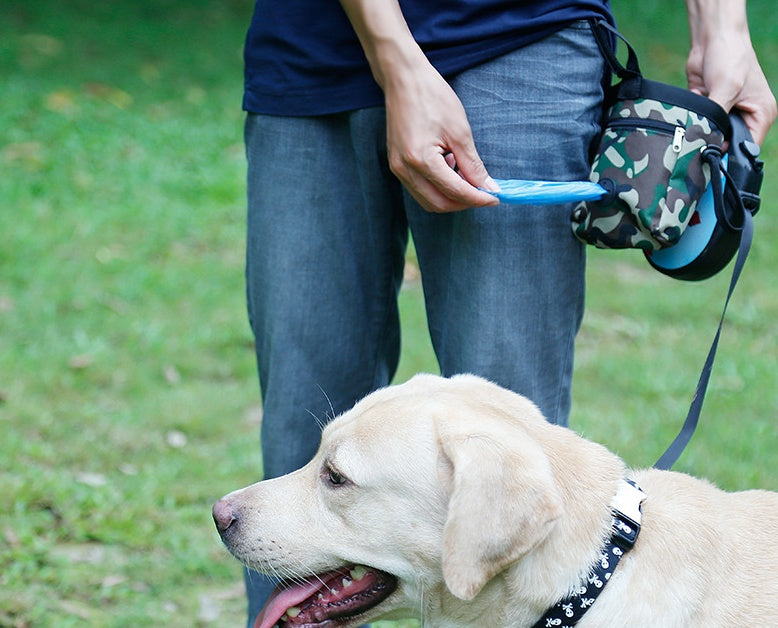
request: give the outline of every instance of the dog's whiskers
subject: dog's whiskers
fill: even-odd
[[[330,409],[330,414],[328,417],[328,421],[334,419],[336,415],[333,405],[330,398],[325,391],[321,385],[317,385],[326,399]],[[326,412],[325,415],[326,417]]]
[[[322,386],[318,384],[317,385],[319,389],[325,398],[329,407],[329,411],[324,411],[324,419],[320,418],[316,413],[306,408],[306,412],[312,416],[316,422],[321,431],[324,429],[325,425],[335,418],[336,414],[334,407],[330,398]]]
[[[306,412],[312,416],[318,426],[320,430],[323,430],[325,426],[328,421],[320,419],[314,412],[306,408]]]
[[[282,568],[276,568],[271,565],[268,565],[271,569],[282,585],[299,584],[305,584],[315,579],[323,585],[326,584],[315,571],[304,565],[301,561],[297,560],[295,566],[285,566]]]

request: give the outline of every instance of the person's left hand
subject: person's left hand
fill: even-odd
[[[741,114],[755,142],[761,145],[778,112],[775,99],[753,49],[744,16],[742,20],[732,17],[722,16],[723,23],[742,24],[740,28],[723,28],[713,32],[706,32],[704,28],[696,29],[692,21],[692,45],[686,67],[689,89],[712,99],[728,111],[735,109]]]

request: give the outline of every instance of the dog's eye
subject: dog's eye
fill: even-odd
[[[345,482],[345,478],[341,474],[334,470],[330,469],[328,474],[328,478],[331,483],[337,485],[343,484]]]
[[[347,479],[335,469],[329,466],[328,466],[323,469],[322,474],[323,479],[330,484],[334,486],[342,485],[346,483]]]

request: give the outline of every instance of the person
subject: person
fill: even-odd
[[[432,343],[442,375],[472,372],[531,398],[552,422],[567,424],[570,407],[574,339],[584,313],[584,246],[570,234],[570,205],[515,208],[497,203],[495,178],[578,180],[588,178],[590,149],[599,135],[605,65],[587,20],[613,20],[607,0],[378,0],[289,0],[257,0],[245,47],[245,93],[248,200],[246,285],[249,317],[255,340],[263,409],[261,436],[264,478],[272,478],[301,467],[316,453],[321,424],[393,378],[400,354],[400,328],[397,301],[410,231],[417,252]],[[761,142],[776,115],[775,102],[750,44],[744,0],[687,0],[692,44],[688,64],[689,86],[729,108],[740,108],[757,142]],[[274,583],[256,572],[246,571],[250,626]]]

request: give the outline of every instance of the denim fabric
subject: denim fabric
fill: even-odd
[[[570,408],[574,339],[584,311],[584,247],[572,236],[569,224],[570,206],[500,206],[447,214],[429,214],[419,207],[390,173],[386,157],[384,109],[377,107],[326,116],[297,118],[249,115],[246,124],[248,177],[247,297],[250,320],[256,340],[257,357],[264,408],[261,439],[265,479],[281,475],[306,464],[318,446],[320,425],[371,391],[390,383],[399,360],[400,334],[397,304],[409,227],[417,250],[433,346],[443,374],[476,373],[532,398],[551,421],[566,425]],[[590,145],[599,131],[603,62],[586,23],[576,23],[549,38],[464,72],[450,81],[465,106],[480,155],[492,177],[557,180],[586,179]],[[273,584],[255,572],[246,572],[250,626]]]

